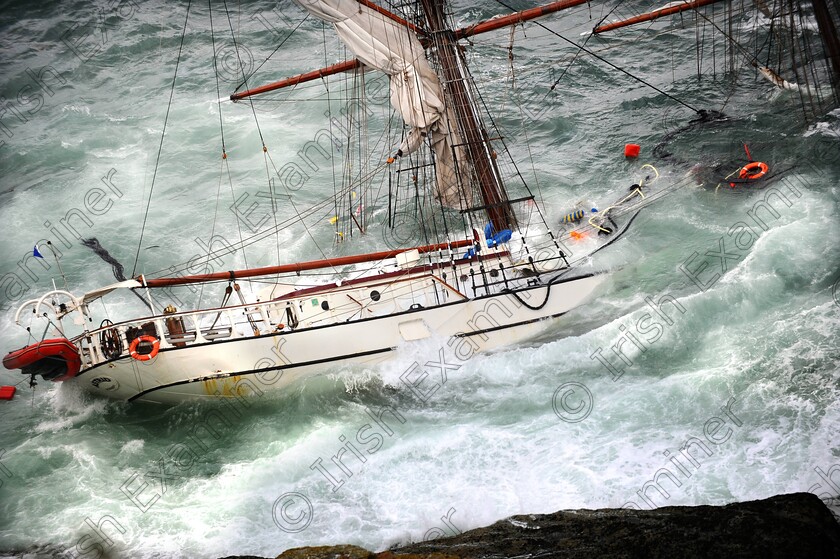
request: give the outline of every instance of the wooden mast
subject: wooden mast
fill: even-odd
[[[466,79],[459,64],[455,32],[447,28],[442,0],[421,0],[433,46],[440,62],[443,86],[455,115],[464,149],[473,168],[489,220],[496,232],[515,227],[516,221],[508,202],[500,177],[496,174],[491,156],[491,149],[487,142],[487,138],[467,87]],[[462,188],[469,187],[462,184]]]

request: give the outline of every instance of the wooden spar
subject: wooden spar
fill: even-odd
[[[583,4],[588,2],[588,0],[564,0],[534,8],[524,10],[504,16],[498,17],[475,24],[455,31],[456,38],[459,39],[499,29],[500,28],[524,22],[565,9]]]
[[[241,92],[231,94],[230,99],[235,102],[244,98],[278,89],[321,78],[331,75],[355,69],[361,67],[362,63],[357,59],[352,59],[320,69],[291,77],[269,84]]]
[[[165,287],[220,280],[239,279],[318,269],[381,260],[394,257],[398,254],[406,252],[413,249],[394,250],[325,259],[305,262],[227,272],[222,272],[178,277],[146,279],[141,277],[137,279],[146,286],[154,288]],[[467,239],[452,242],[421,246],[416,248],[421,254],[449,248],[457,249],[473,245],[473,240]]]
[[[529,9],[484,21],[455,31],[456,40],[498,29],[502,27],[527,21],[568,8],[586,3],[588,0],[563,0],[543,6]],[[315,71],[294,76],[256,88],[232,94],[229,98],[234,102],[251,96],[318,79],[338,73],[353,70],[363,65],[358,59],[341,62]],[[408,27],[420,35],[427,35],[426,31],[367,0],[359,0],[362,4]],[[420,39],[424,46],[428,46],[426,39]]]
[[[638,16],[624,20],[599,26],[593,29],[593,33],[599,33],[609,31],[620,28],[639,23],[654,20],[658,18],[719,2],[724,0],[695,0],[692,1],[642,14]]]
[[[369,0],[358,0],[359,3],[373,10],[397,23],[406,27],[419,34],[424,35],[426,31],[422,29],[380,6]]]
[[[231,94],[230,98],[233,102],[255,95],[299,84],[339,73],[356,69],[362,67],[362,62],[357,59],[353,59],[338,63],[321,69],[291,77],[246,91]],[[411,30],[420,35],[426,35],[424,30],[369,0],[358,0],[360,4]]]
[[[687,0],[683,3],[656,10],[625,20],[599,26],[593,29],[593,33],[598,33],[612,30],[635,24],[654,20],[669,15],[689,10],[716,3],[725,0],[697,0],[689,1]]]

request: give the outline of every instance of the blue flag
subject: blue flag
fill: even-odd
[[[44,258],[37,248],[37,245],[35,245],[33,249],[33,256],[39,258]]]

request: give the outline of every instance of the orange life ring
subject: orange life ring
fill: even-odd
[[[131,357],[139,361],[147,361],[154,358],[158,354],[160,346],[160,340],[150,335],[144,335],[136,338],[132,341],[129,347],[129,353]],[[141,354],[137,352],[138,345],[144,341],[152,344],[152,349],[150,353],[146,354]]]
[[[753,161],[741,168],[739,175],[739,179],[755,180],[764,176],[768,170],[768,165],[762,162]]]

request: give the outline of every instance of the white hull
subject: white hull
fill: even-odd
[[[303,2],[309,13],[332,24],[356,59],[230,96],[235,100],[360,67],[389,74],[391,104],[406,126],[398,148],[392,143],[401,136],[390,122],[374,148],[365,141],[357,150],[348,144],[354,136],[376,132],[356,102],[365,98],[364,79],[355,79],[348,107],[348,143],[340,184],[335,173],[333,198],[296,213],[295,219],[274,226],[278,229],[316,215],[334,202],[331,219],[337,244],[354,233],[367,234],[368,219],[385,209],[384,181],[387,177],[387,217],[392,236],[408,216],[419,237],[439,242],[404,250],[396,249],[234,271],[191,272],[206,256],[169,269],[175,274],[190,270],[192,275],[129,279],[85,294],[79,298],[61,289],[24,303],[15,317],[18,324],[24,310],[36,319],[47,318],[45,331],[58,330],[59,338],[43,339],[8,354],[3,365],[43,379],[73,383],[97,394],[123,400],[173,403],[189,399],[242,397],[286,388],[297,380],[348,364],[372,364],[384,361],[406,344],[431,339],[443,342],[463,361],[475,353],[532,338],[553,320],[583,303],[606,277],[602,274],[572,275],[569,248],[553,234],[516,164],[509,157],[502,133],[483,117],[485,106],[460,54],[458,40],[562,9],[561,2],[460,29],[448,29],[448,12],[440,2],[424,2],[420,11],[407,10],[416,24],[364,2]],[[585,254],[590,256],[620,237],[610,212],[642,196],[641,181],[624,198],[599,212],[593,208],[583,232],[571,231],[569,238],[600,246]],[[100,323],[93,315],[90,303],[117,289],[129,289],[143,298],[151,315],[113,323],[107,315]],[[186,305],[167,288],[188,285],[216,286],[228,284],[219,307],[177,311]],[[248,302],[237,282],[245,280],[268,286]],[[78,335],[67,335],[63,319],[74,312]],[[240,239],[242,248],[265,237],[261,231],[250,240]],[[517,183],[517,197],[509,197],[507,183]],[[266,166],[275,215],[273,180]],[[115,261],[103,250],[95,249],[109,264]],[[585,212],[577,209],[571,222],[580,221]],[[208,265],[215,253],[207,246]]]
[[[258,395],[267,391],[282,390],[300,379],[325,372],[344,364],[375,364],[391,358],[400,347],[415,341],[433,337],[444,341],[454,355],[465,360],[476,352],[511,344],[532,337],[549,325],[548,319],[556,318],[582,303],[606,277],[601,273],[574,278],[564,278],[549,286],[531,286],[516,290],[516,295],[509,292],[453,301],[427,308],[420,308],[357,320],[337,322],[254,336],[199,342],[180,348],[167,343],[153,359],[141,362],[128,356],[105,361],[84,369],[70,381],[94,393],[122,400],[167,403],[174,403],[190,399]]]

